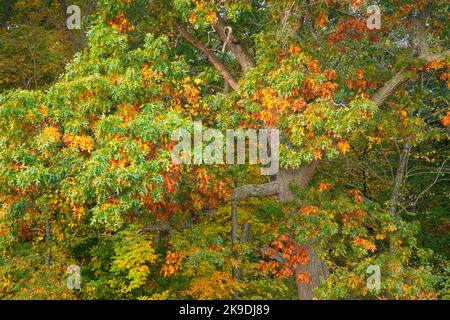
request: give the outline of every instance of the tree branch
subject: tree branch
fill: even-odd
[[[450,55],[450,50],[446,50],[438,53],[432,53],[427,40],[426,22],[430,14],[432,5],[433,5],[434,1],[430,1],[426,7],[416,20],[416,38],[419,50],[419,58],[428,62],[445,59],[446,57]],[[379,89],[375,93],[372,99],[377,106],[381,106],[395,91],[401,84],[411,78],[411,74],[406,70],[404,69],[399,71]]]
[[[220,73],[226,82],[236,91],[238,87],[238,83],[227,69],[216,57],[213,53],[210,52],[208,48],[190,34],[187,31],[183,25],[177,23],[177,27],[180,33],[186,41],[187,41],[192,45],[198,49],[204,54],[206,55],[208,59],[213,65]]]
[[[214,23],[214,28],[223,42],[226,42],[226,44],[233,54],[241,66],[244,73],[246,73],[252,68],[256,66],[255,60],[251,54],[247,51],[245,47],[241,45],[242,42],[234,36],[232,31],[227,31],[232,33],[231,34],[227,33],[226,28],[227,28],[226,21],[217,14],[217,19],[215,25]]]
[[[409,77],[406,71],[402,70],[398,72],[390,79],[379,89],[376,92],[373,96],[372,100],[374,101],[377,106],[381,106],[387,99],[396,89],[399,85],[406,81]]]
[[[425,189],[418,195],[413,204],[415,206],[421,197],[427,193],[438,181],[441,174],[446,163],[449,159],[448,157],[442,164],[438,170],[435,178],[433,182]]]
[[[376,92],[373,96],[372,100],[374,101],[377,106],[381,106],[394,92],[400,85],[406,81],[411,78],[411,74],[406,70],[399,71],[380,88]],[[427,53],[418,57],[428,62],[445,59],[446,57],[450,55],[450,49],[442,52],[436,53]]]
[[[268,183],[256,185],[251,184],[249,185],[245,185],[238,187],[233,190],[232,199],[234,201],[242,200],[247,198],[254,197],[263,197],[274,196],[278,195],[280,191],[280,187],[278,182],[274,181]]]

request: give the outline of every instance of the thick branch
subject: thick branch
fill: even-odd
[[[416,39],[418,44],[419,54],[419,58],[428,62],[445,59],[446,57],[450,55],[450,50],[437,53],[432,53],[428,43],[426,26],[426,22],[430,14],[432,5],[433,5],[434,1],[430,0],[423,12],[419,16],[415,22],[416,26]],[[398,87],[412,76],[407,70],[404,69],[399,71],[379,89],[377,91],[373,96],[373,100],[377,106],[381,106],[395,91]]]
[[[431,53],[430,50],[427,39],[426,22],[429,16],[431,9],[431,7],[434,1],[430,1],[426,8],[419,17],[416,22],[416,38],[418,42],[419,52],[419,58],[429,62],[437,60],[441,60],[450,54],[450,51],[446,51],[438,53]],[[410,78],[410,74],[405,70],[402,70],[398,72],[388,81],[374,94],[373,99],[377,106],[380,106],[395,91],[397,87]]]
[[[398,72],[393,76],[393,77],[386,82],[385,83],[381,88],[377,90],[372,99],[375,103],[377,106],[381,106],[387,98],[391,96],[398,86],[407,80],[409,77],[406,71],[402,70]]]
[[[171,233],[173,229],[172,228],[169,221],[158,221],[151,225],[144,228],[137,234],[131,238],[126,241],[126,243],[129,243],[133,241],[137,238],[143,235],[148,232],[154,232]]]
[[[227,33],[226,28],[226,22],[217,14],[217,19],[215,25],[214,23],[214,28],[223,42],[226,42],[226,44],[233,54],[241,66],[244,73],[248,72],[249,69],[255,67],[256,63],[252,55],[248,52],[244,46],[242,46],[241,41],[234,36],[232,31],[227,31],[232,33],[231,34]]]
[[[268,183],[256,185],[246,185],[238,187],[233,190],[232,200],[237,200],[235,201],[246,199],[252,197],[263,197],[274,196],[278,195],[280,191],[280,187],[278,182],[274,181]]]
[[[245,185],[238,187],[233,190],[232,200],[241,200],[253,197],[259,197],[278,196],[280,201],[287,201],[292,200],[294,196],[290,191],[290,185],[293,184],[303,189],[307,187],[318,165],[319,161],[314,159],[310,164],[304,166],[300,169],[296,170],[281,169],[276,176],[276,180],[264,184],[254,185]]]
[[[445,59],[446,57],[450,55],[450,50],[444,50],[446,51],[435,53],[430,53],[424,54],[419,57],[420,58],[428,62],[436,61]]]
[[[208,48],[190,34],[189,34],[182,24],[178,24],[177,27],[184,39],[192,45],[198,49],[204,54],[206,55],[208,59],[213,65],[220,73],[226,82],[236,91],[238,87],[238,83],[224,65],[217,59],[215,55],[208,50]]]
[[[381,106],[394,92],[399,86],[410,78],[413,75],[406,70],[399,71],[380,88],[376,92],[373,96],[372,100],[374,101],[377,106]],[[428,62],[445,59],[446,57],[450,55],[450,50],[449,50],[438,53],[427,53],[423,55],[419,56],[419,58],[424,60]]]

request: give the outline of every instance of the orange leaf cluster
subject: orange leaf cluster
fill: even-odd
[[[352,210],[343,214],[342,220],[344,224],[348,226],[349,225],[353,223],[357,223],[356,224],[362,223],[365,217],[365,212],[359,209],[354,209],[356,210]]]
[[[320,183],[319,188],[319,192],[321,192],[325,191],[331,187],[331,184],[329,183]]]
[[[126,17],[124,13],[120,13],[114,17],[111,21],[110,24],[116,29],[122,32],[132,31],[136,29],[135,28],[132,24]]]
[[[305,215],[316,215],[318,212],[318,207],[314,206],[305,206],[300,209],[300,214]]]
[[[293,44],[292,44],[289,49],[289,54],[294,55],[292,54],[297,54],[300,52],[300,48],[297,45]]]
[[[268,126],[274,126],[278,122],[280,117],[287,111],[290,104],[288,100],[283,97],[279,97],[275,91],[268,87],[266,87],[254,93],[253,100],[262,104],[263,110],[256,115],[258,119],[264,122]]]
[[[350,193],[354,195],[354,198],[355,202],[362,202],[363,200],[363,199],[359,190],[355,189],[351,190]]]
[[[59,141],[60,139],[60,134],[58,130],[55,126],[50,126],[43,129],[42,134],[48,138],[49,139],[55,141]]]
[[[166,257],[166,264],[162,267],[161,272],[161,274],[165,277],[171,276],[172,275],[176,273],[180,268],[183,257],[182,253],[179,251],[168,251]]]
[[[296,281],[299,282],[305,283],[307,284],[311,284],[312,282],[312,277],[306,272],[301,271],[297,273],[296,277]]]
[[[265,261],[261,260],[259,263],[259,269],[263,272],[267,272],[269,271],[277,277],[282,278],[293,276],[295,271],[299,265],[309,264],[309,259],[308,250],[305,248],[296,244],[289,236],[284,234],[279,236],[278,239],[272,242],[270,247],[262,254],[272,259],[271,261]],[[310,284],[311,278],[308,274],[305,273],[301,275],[297,275],[298,281],[303,281]]]
[[[344,140],[343,141],[339,141],[337,144],[337,147],[340,154],[344,155],[350,150],[350,146],[348,142]]]
[[[352,7],[357,10],[358,9],[362,6],[361,5],[366,1],[364,0],[352,0]]]
[[[444,68],[446,66],[446,62],[445,64],[444,60],[434,60],[436,61],[431,61],[431,62],[427,64],[426,69],[428,71],[434,70],[438,70]]]
[[[79,220],[84,216],[85,212],[84,207],[81,206],[74,203],[72,205],[72,209],[77,220]]]
[[[369,251],[374,252],[376,249],[376,245],[371,242],[365,239],[358,237],[356,237],[354,241],[354,243],[358,245],[363,247]]]
[[[327,24],[328,20],[328,15],[324,12],[320,12],[320,13],[315,23],[317,28],[322,28]]]
[[[450,125],[450,110],[444,117],[441,121],[441,123],[444,125],[442,126],[446,126]]]
[[[231,273],[223,271],[214,271],[211,275],[207,277],[203,277],[194,279],[192,284],[187,293],[197,299],[203,300],[208,299],[229,299],[232,295],[233,291],[240,287],[232,277]]]
[[[339,21],[338,24],[336,33],[331,35],[328,39],[329,44],[336,44],[346,40],[355,41],[360,41],[367,34],[370,41],[374,42],[378,40],[378,37],[375,30],[371,30],[367,28],[367,24],[365,18],[351,18],[349,17]],[[343,47],[343,51],[346,51]]]
[[[71,133],[66,133],[64,136],[64,142],[71,148],[77,148],[81,151],[89,153],[93,152],[92,151],[94,146],[94,142],[92,138],[90,136],[86,135],[74,135]]]
[[[207,15],[206,16],[206,21],[210,24],[215,24],[217,20],[217,16],[215,11],[213,10],[214,11],[209,11]]]

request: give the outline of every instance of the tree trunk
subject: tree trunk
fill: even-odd
[[[312,300],[314,297],[314,289],[316,289],[323,280],[327,279],[328,275],[328,271],[325,261],[320,260],[315,250],[312,245],[309,244],[305,246],[308,250],[309,258],[309,263],[306,265],[298,265],[294,273],[297,290],[297,295],[299,300]],[[290,190],[291,186],[306,189],[320,161],[314,160],[313,162],[298,170],[291,170],[281,169],[276,177],[276,181],[279,185],[279,192],[278,199],[283,202],[293,200],[294,196]],[[297,275],[302,272],[306,272],[311,278],[313,281],[309,284],[302,281],[297,281]]]
[[[395,216],[397,215],[397,211],[398,201],[400,194],[401,189],[404,179],[407,162],[409,154],[410,148],[409,140],[407,139],[404,144],[400,155],[399,164],[396,174],[394,185],[391,198],[390,204],[391,206],[390,210],[392,215]]]
[[[276,177],[275,181],[278,183],[279,190],[278,197],[281,202],[293,200],[294,196],[290,190],[291,185],[295,186],[301,189],[305,189],[308,185],[316,169],[318,164],[318,160],[313,160],[313,162],[309,164],[298,170],[282,169],[281,168]]]
[[[46,252],[45,265],[49,266],[51,263],[51,254],[50,247],[51,229],[51,225],[50,218],[47,216],[45,220],[45,236]]]
[[[79,38],[81,39],[78,39],[76,34],[73,29],[68,29],[69,37],[72,43],[73,49],[77,52],[87,47],[87,40],[86,35],[83,30],[79,30]],[[64,16],[67,20],[68,16],[67,11],[68,6],[73,5],[73,1],[69,0],[69,3],[67,4],[66,0],[60,0],[61,9],[63,10]],[[90,13],[87,9],[83,11],[86,15]],[[66,24],[66,21],[64,21],[64,24]]]
[[[294,196],[290,189],[291,186],[306,189],[319,163],[318,159],[300,169],[296,170],[281,169],[273,181],[265,184],[255,185],[245,185],[234,189],[232,197],[232,212],[234,209],[234,204],[237,200],[241,200],[253,197],[258,197],[277,196],[280,201],[283,202],[294,200]],[[309,265],[301,265],[295,270],[294,274],[295,278],[299,272],[307,272],[312,279],[312,284],[307,284],[296,281],[298,298],[302,300],[309,300],[313,298],[313,291],[321,282],[327,278],[328,272],[326,264],[318,258],[316,251],[309,243],[307,245],[310,261]],[[232,238],[237,238],[237,234],[233,233]]]
[[[237,244],[238,240],[237,231],[238,233],[237,211],[237,201],[233,199],[232,203],[231,212],[231,237],[232,243],[233,257],[236,261],[238,258],[238,254],[236,250],[235,251],[235,247]],[[235,268],[232,268],[232,276],[233,280],[238,281],[239,279],[239,271],[237,267],[233,267]],[[233,295],[233,299],[237,300],[238,298],[238,293],[236,290]]]
[[[314,290],[319,286],[322,281],[327,279],[328,275],[328,269],[326,263],[319,258],[315,250],[311,246],[307,246],[308,250],[309,258],[310,262],[306,265],[299,265],[294,273],[295,278],[300,273],[306,272],[311,277],[312,281],[311,283],[307,283],[300,281],[296,280],[297,294],[299,300],[312,300],[314,297]]]

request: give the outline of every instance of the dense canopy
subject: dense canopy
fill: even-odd
[[[81,8],[82,30],[67,29],[66,1],[6,0],[0,7],[0,299],[447,299],[449,287],[449,140],[450,109],[448,104],[449,74],[448,2],[443,0],[258,0],[89,0],[69,1]],[[279,133],[279,171],[269,176],[260,174],[261,163],[202,163],[175,163],[171,157],[177,143],[173,133],[180,129],[195,135],[195,124],[201,122],[204,130],[256,130],[277,129]],[[67,285],[79,269],[79,288]],[[207,153],[208,141],[199,150]],[[370,24],[379,18],[379,28]]]

